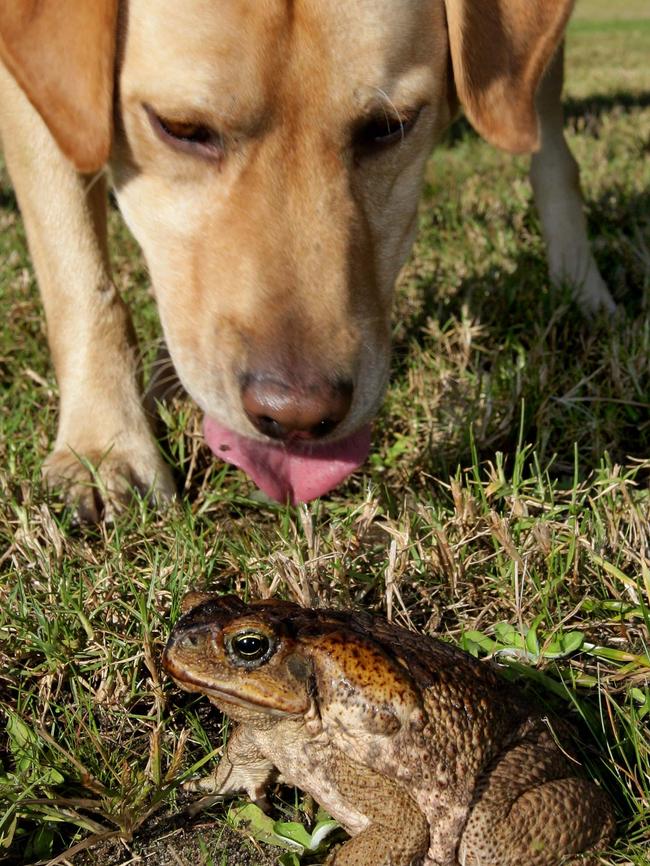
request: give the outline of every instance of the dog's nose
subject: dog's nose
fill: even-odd
[[[306,385],[293,386],[279,379],[263,375],[249,374],[244,379],[242,390],[242,404],[248,418],[258,431],[271,438],[284,441],[292,439],[318,439],[332,432],[346,416],[350,408],[353,390],[352,383],[345,381],[331,382],[325,379],[310,382]]]

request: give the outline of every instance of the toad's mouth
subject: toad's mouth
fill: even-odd
[[[296,504],[318,498],[337,486],[364,462],[368,454],[371,440],[370,424],[342,439],[322,444],[298,440],[290,443],[253,440],[230,431],[213,418],[206,416],[204,423],[204,433],[207,444],[215,455],[245,471],[259,488],[271,498],[282,503]]]
[[[282,699],[275,698],[261,694],[256,695],[254,699],[242,697],[241,692],[233,690],[223,686],[217,687],[185,673],[181,676],[169,659],[164,659],[164,665],[171,677],[178,686],[186,691],[203,694],[220,707],[224,704],[235,705],[254,712],[260,712],[268,716],[282,718],[303,715],[309,707],[309,702],[295,700],[293,703],[284,697],[284,707],[278,706]]]

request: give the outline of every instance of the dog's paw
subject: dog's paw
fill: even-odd
[[[592,263],[583,282],[574,282],[574,297],[583,314],[588,318],[604,313],[611,315],[616,314],[617,306],[592,257]]]
[[[169,468],[158,453],[155,443],[151,441],[128,447],[116,446],[104,452],[94,451],[77,451],[72,447],[55,449],[46,460],[43,467],[44,481],[49,489],[64,490],[67,504],[74,510],[79,521],[84,523],[113,522],[116,516],[132,501],[134,492],[149,498],[154,506],[160,507],[171,501],[176,496],[176,488]]]

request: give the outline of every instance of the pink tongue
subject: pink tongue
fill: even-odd
[[[294,504],[314,499],[334,488],[365,461],[370,447],[370,424],[345,439],[323,445],[276,445],[245,438],[227,429],[206,415],[204,422],[204,433],[207,444],[218,457],[237,466],[245,471],[262,491],[275,500]]]

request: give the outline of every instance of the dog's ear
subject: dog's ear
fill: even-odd
[[[112,130],[113,84],[117,6],[117,0],[1,0],[0,5],[0,56],[45,122],[62,151],[81,172],[97,171],[106,161],[110,150]]]
[[[573,0],[445,0],[454,78],[459,100],[470,122],[483,137],[494,145],[514,153],[533,152],[539,145],[539,131],[535,103],[535,94],[545,69],[560,42],[573,5]]]

